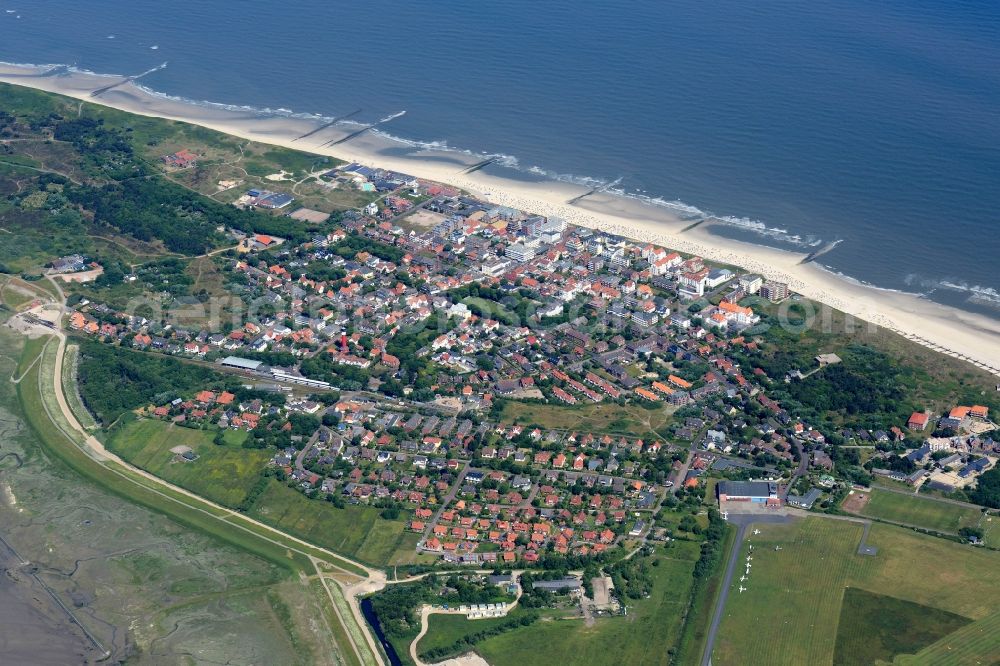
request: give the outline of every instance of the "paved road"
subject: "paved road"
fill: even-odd
[[[794,441],[794,445],[799,454],[800,458],[799,464],[781,495],[781,500],[786,500],[789,493],[793,488],[798,479],[804,476],[807,472],[809,464],[809,454],[803,450],[802,445]]]
[[[421,607],[421,629],[418,635],[410,642],[409,650],[410,657],[417,666],[428,666],[426,662],[422,661],[419,657],[418,652],[418,643],[426,634],[429,628],[429,618],[430,614],[468,615],[468,611],[462,611],[455,608],[449,609],[437,608],[426,604]],[[518,571],[514,573],[514,579],[517,586],[516,598],[505,606],[505,613],[511,612],[517,605],[522,595],[523,591],[518,580],[522,572]]]
[[[670,493],[675,494],[682,486],[694,457],[699,447],[698,442],[699,438],[697,435],[690,445],[689,450],[682,467],[677,470],[676,474],[672,480],[674,485],[670,488]]]
[[[320,431],[318,429],[310,438],[304,448],[297,454],[295,461],[295,468],[300,471],[306,471],[304,468],[303,463],[308,453],[318,440]]]
[[[438,510],[426,526],[422,535],[421,542],[426,541],[431,532],[432,528],[437,524],[443,512],[453,501],[457,495],[471,466],[471,461],[467,461],[462,468],[452,488],[442,501]]]
[[[726,600],[740,552],[740,548],[745,536],[749,523],[738,525],[737,534],[732,547],[713,616],[709,629],[702,661],[702,666],[711,666],[711,657],[718,628],[721,622]]]
[[[738,531],[732,547],[724,576],[707,636],[704,653],[701,662],[702,666],[711,666],[711,658],[718,629],[722,619],[736,565],[747,530],[752,523],[786,523],[795,519],[793,515],[755,514],[744,514],[738,515],[730,514],[728,521],[737,526]]]

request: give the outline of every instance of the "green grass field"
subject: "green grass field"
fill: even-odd
[[[785,525],[759,524],[761,535],[750,537],[754,547],[751,573],[746,583],[734,579],[713,655],[714,665],[833,663],[845,588],[856,588],[976,620],[988,616],[1000,607],[1000,579],[994,574],[1000,563],[1000,553],[976,548],[885,524],[873,523],[868,542],[879,550],[874,558],[855,554],[862,534],[861,524],[816,517]],[[873,640],[879,633],[870,627],[866,636],[840,636],[842,641]],[[743,583],[748,591],[740,594],[735,588]]]
[[[505,406],[500,419],[502,423],[536,424],[544,428],[587,431],[599,433],[608,433],[645,438],[652,438],[669,424],[673,410],[668,405],[650,409],[635,405],[623,406],[610,402],[572,406],[554,404],[550,405],[510,401]]]
[[[845,591],[837,632],[837,638],[833,666],[869,666],[879,660],[891,660],[895,655],[921,649],[969,624],[970,620],[959,615],[885,595],[876,594],[856,588],[849,587]]]
[[[308,499],[298,492],[276,481],[272,482],[251,509],[251,515],[278,528],[305,539],[375,566],[384,566],[396,551],[402,537],[408,515],[404,513],[398,520],[385,520],[379,517],[380,511],[373,507],[358,505],[348,505],[341,510],[326,501]]]
[[[79,352],[79,345],[67,345],[64,354],[64,364],[62,377],[63,391],[68,405],[82,427],[88,430],[96,429],[97,424],[93,416],[83,403],[77,387],[76,372],[76,364]]]
[[[1000,610],[946,636],[914,655],[903,655],[896,657],[892,663],[898,666],[937,666],[941,664],[948,664],[952,666],[977,666],[1000,663]]]
[[[885,520],[909,524],[941,532],[956,533],[961,527],[973,527],[979,524],[982,517],[982,511],[969,507],[965,507],[915,495],[905,495],[889,491],[872,489],[870,500],[861,511],[862,515]]]
[[[518,315],[507,309],[503,304],[493,301],[478,297],[469,296],[460,301],[481,316],[492,318],[509,325],[518,325],[520,322]]]
[[[243,449],[240,444],[247,434],[235,431],[227,431],[225,446],[216,445],[211,441],[215,431],[186,428],[157,420],[141,419],[129,423],[110,438],[108,448],[129,462],[164,479],[216,502],[233,508],[239,504],[256,481],[271,455],[269,451],[257,449]],[[170,449],[178,446],[188,446],[199,456],[196,460],[182,463]]]
[[[676,664],[696,663],[704,652],[711,620],[722,586],[726,562],[725,558],[730,552],[736,537],[736,530],[729,526],[720,548],[720,556],[713,573],[709,576],[692,597],[690,609],[676,651]]]
[[[246,434],[238,431],[226,431],[226,445],[218,446],[212,442],[213,431],[194,430],[151,419],[140,419],[127,424],[110,438],[107,447],[127,461],[164,479],[226,506],[235,507],[241,502],[259,477],[271,455],[269,450],[244,449],[240,445]],[[309,498],[277,481],[273,481],[251,509],[251,514],[257,518],[312,542],[376,566],[382,566],[404,558],[398,552],[413,541],[404,538],[405,517],[392,521],[381,519],[377,508],[352,505],[339,509],[326,502]],[[180,463],[170,449],[180,445],[190,446],[198,455],[198,460]]]
[[[417,553],[416,548],[417,544],[422,537],[422,534],[411,532],[404,532],[400,537],[397,544],[396,549],[389,557],[387,564],[391,566],[400,566],[416,564],[432,564],[440,560],[436,555],[423,553]]]
[[[669,661],[669,651],[679,643],[682,626],[682,614],[688,603],[693,579],[691,574],[699,553],[699,543],[677,541],[665,551],[656,551],[661,564],[651,568],[654,577],[653,592],[650,598],[627,603],[628,613],[625,617],[597,618],[593,627],[586,627],[582,620],[541,619],[529,626],[492,637],[476,645],[476,651],[494,666],[530,666],[565,662],[571,655],[573,662],[593,666],[627,664],[662,664]],[[438,641],[429,632],[427,641],[421,643],[422,649]]]
[[[513,619],[519,618],[530,612],[520,608],[516,608],[503,618],[490,618],[471,620],[462,615],[451,615],[433,614],[429,616],[428,625],[428,633],[423,637],[418,645],[418,655],[426,661],[425,653],[435,649],[447,649],[466,636],[478,632],[495,628],[508,622]]]
[[[0,277],[0,294],[2,294],[2,303],[13,310],[16,310],[25,305],[34,299],[33,295],[26,293],[16,286],[8,286],[7,282],[13,280],[5,280]]]

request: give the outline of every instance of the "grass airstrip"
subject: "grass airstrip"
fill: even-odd
[[[761,533],[742,545],[740,567],[729,595],[712,660],[716,666],[766,664],[871,664],[879,660],[889,662],[903,652],[918,653],[962,632],[973,632],[979,638],[975,655],[995,654],[1000,645],[1000,633],[981,632],[984,623],[997,623],[995,615],[1000,605],[999,553],[917,533],[907,529],[874,522],[866,543],[878,549],[875,557],[856,554],[864,526],[857,523],[812,516],[790,524],[755,524]],[[748,543],[753,545],[751,572],[743,582],[745,558],[750,552]],[[747,590],[739,594],[740,584]]]

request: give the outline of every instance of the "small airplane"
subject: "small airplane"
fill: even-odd
[[[749,562],[752,561],[752,557],[748,555],[746,559],[748,563]]]
[[[775,547],[775,551],[779,551],[781,550],[781,546],[776,545]]]
[[[758,529],[754,529],[753,533],[754,535],[758,535],[760,534],[760,530]]]
[[[747,576],[743,575],[745,576],[741,576],[740,581],[741,583],[746,581],[747,577]]]
[[[745,588],[742,586],[739,587],[739,592],[741,593],[745,591],[748,588]]]

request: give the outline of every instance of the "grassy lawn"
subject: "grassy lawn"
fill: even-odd
[[[904,523],[942,532],[956,533],[961,527],[973,527],[980,523],[982,511],[969,507],[965,507],[922,497],[918,495],[904,495],[888,491],[873,489],[869,501],[860,513],[866,516]]]
[[[845,591],[849,587],[927,607],[927,614],[938,610],[976,620],[995,612],[1000,604],[1000,580],[994,574],[1000,562],[1000,553],[964,546],[947,540],[921,535],[906,529],[873,523],[868,542],[879,550],[875,558],[855,554],[863,528],[858,524],[822,518],[808,518],[788,525],[755,524],[762,534],[750,538],[754,546],[751,574],[747,582],[734,581],[733,586],[746,585],[747,593],[730,592],[713,657],[714,665],[833,663]],[[879,630],[873,627],[870,634],[857,640],[878,640]]]
[[[0,293],[2,293],[2,303],[13,310],[17,310],[30,302],[34,299],[33,295],[25,292],[24,282],[11,278],[0,278]],[[17,286],[11,286],[7,283],[9,282]]]
[[[720,549],[721,554],[713,572],[692,598],[690,610],[677,649],[677,663],[697,663],[704,653],[708,631],[722,585],[726,564],[736,537],[736,529],[728,528]]]
[[[891,663],[901,666],[936,666],[940,664],[949,664],[955,666],[977,666],[1000,663],[1000,610],[978,621],[967,625],[957,631],[946,636],[914,655],[900,655]]]
[[[26,372],[39,357],[47,343],[52,339],[52,335],[45,335],[34,338],[25,340],[22,352],[15,375],[19,377]]]
[[[164,479],[221,504],[234,508],[242,501],[259,476],[271,455],[268,450],[244,449],[239,445],[246,435],[235,431],[226,432],[227,445],[219,446],[212,442],[214,431],[189,429],[157,420],[143,419],[129,423],[111,437],[107,447],[127,461]],[[182,463],[170,449],[178,446],[188,446],[199,456],[196,460]]]
[[[397,549],[405,527],[406,515],[397,520],[386,520],[379,518],[379,509],[358,505],[348,505],[342,510],[327,502],[307,498],[298,492],[276,481],[272,482],[251,509],[251,515],[278,528],[320,545],[376,566],[384,566]]]
[[[404,532],[400,537],[395,551],[389,557],[387,564],[401,566],[415,564],[433,564],[440,559],[436,556],[431,554],[419,553],[416,550],[417,544],[422,536],[421,534],[412,532]]]
[[[704,496],[703,503],[708,506],[716,505],[717,501],[716,494],[716,487],[721,479],[713,478],[707,478],[705,481],[705,487],[706,491]]]
[[[512,325],[516,325],[519,321],[518,315],[507,309],[503,304],[493,301],[478,297],[469,296],[460,301],[472,310],[484,316]]]
[[[867,666],[879,660],[889,661],[897,654],[915,651],[927,646],[970,623],[969,619],[956,614],[884,595],[875,594],[856,588],[845,589],[837,636],[833,666]]]
[[[982,530],[984,535],[983,540],[988,547],[995,548],[1000,548],[1000,516],[993,514],[983,514],[978,525],[978,527]]]
[[[691,574],[700,549],[699,543],[677,541],[666,550],[657,550],[659,565],[651,568],[654,580],[651,598],[628,602],[628,614],[623,617],[597,618],[593,627],[588,627],[579,619],[542,619],[529,626],[492,637],[476,645],[476,651],[494,666],[524,666],[565,662],[572,654],[572,662],[592,666],[626,664],[663,664],[669,660],[668,651],[678,645],[683,623],[682,614],[687,607],[693,579]],[[429,634],[421,646],[423,650],[440,639]]]
[[[574,406],[537,404],[514,401],[507,401],[500,419],[503,423],[535,424],[547,429],[578,430],[602,433],[611,433],[648,439],[654,437],[654,431],[661,431],[670,421],[673,408],[664,406],[649,410],[639,406],[623,406],[609,402]]]
[[[67,345],[64,354],[64,365],[62,377],[63,389],[68,405],[82,427],[89,430],[96,428],[97,424],[93,416],[83,403],[77,388],[76,377],[76,366],[79,350],[78,345]]]
[[[240,445],[245,433],[230,431],[226,432],[227,444],[219,447],[212,442],[213,431],[194,430],[151,419],[142,419],[130,423],[114,434],[108,444],[110,449],[131,463],[169,481],[219,503],[233,507],[239,504],[256,481],[271,455],[269,450],[244,449]],[[326,502],[309,498],[274,480],[253,506],[251,513],[257,518],[312,542],[376,566],[383,566],[393,561],[398,564],[406,551],[413,552],[415,535],[404,534],[405,516],[398,520],[383,520],[376,508],[352,505],[339,509]],[[178,462],[169,449],[181,445],[189,446],[200,456],[192,462]]]
[[[526,615],[529,611],[520,608],[516,608],[505,617],[470,620],[462,615],[455,615],[433,614],[428,617],[428,631],[418,645],[418,654],[421,658],[426,660],[425,653],[435,649],[447,649],[466,636],[500,626],[512,620]]]

